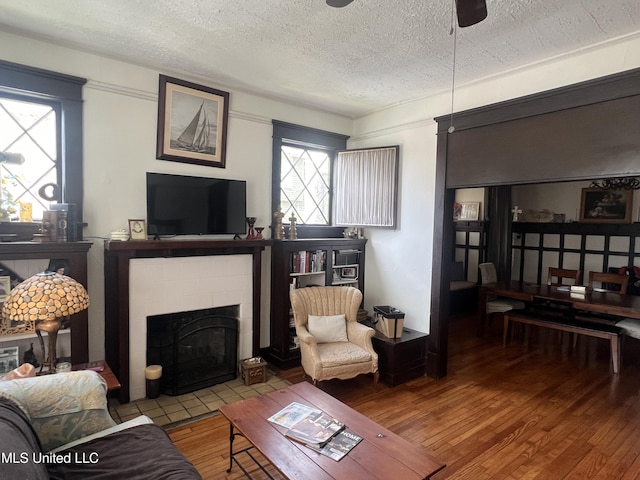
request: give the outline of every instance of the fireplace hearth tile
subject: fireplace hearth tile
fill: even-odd
[[[115,421],[119,423],[144,414],[150,417],[156,424],[168,429],[201,418],[214,414],[222,405],[271,392],[287,387],[290,383],[278,377],[272,372],[267,369],[267,381],[247,386],[240,378],[190,393],[178,396],[161,395],[154,400],[146,399],[141,399],[119,406],[117,399],[111,399],[110,404],[110,412]]]

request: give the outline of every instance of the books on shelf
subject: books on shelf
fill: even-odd
[[[297,402],[293,402],[268,418],[269,421],[287,428],[285,436],[293,440],[300,442],[322,454],[338,461],[343,457],[362,440],[361,436],[346,428],[345,424],[320,410]]]
[[[323,250],[308,251],[303,250],[291,253],[291,258],[290,273],[320,273],[325,270],[326,262],[326,252]]]

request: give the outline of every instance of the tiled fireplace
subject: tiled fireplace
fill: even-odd
[[[252,285],[252,255],[218,255],[194,257],[131,259],[129,273],[129,355],[130,399],[133,400],[145,397],[145,382],[147,323],[147,317],[157,315],[233,305],[239,305],[239,336],[238,359],[251,357],[252,348],[252,310],[253,306]]]

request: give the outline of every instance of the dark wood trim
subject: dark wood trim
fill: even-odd
[[[83,78],[0,60],[0,92],[22,95],[38,99],[53,101],[59,104],[58,113],[58,127],[61,132],[61,138],[58,146],[60,163],[58,167],[58,176],[61,181],[62,202],[77,204],[77,213],[76,238],[82,239],[83,198],[83,108],[82,89],[87,80]]]
[[[262,251],[271,244],[271,240],[233,240],[153,241],[145,240],[121,242],[106,240],[104,247],[105,285],[105,358],[120,380],[122,387],[118,393],[121,403],[128,403],[130,395],[129,366],[129,277],[130,259],[137,258],[179,257],[252,254],[253,279],[252,283],[253,291],[252,348],[253,356],[259,352],[261,291],[261,261]]]
[[[61,243],[51,242],[47,243],[27,242],[5,242],[0,244],[0,260],[60,259],[67,260],[71,277],[88,289],[87,272],[87,252],[92,247],[92,242],[65,242]],[[88,309],[72,316],[71,337],[71,355],[72,363],[85,363],[89,360],[88,347]]]
[[[272,120],[273,128],[272,157],[272,189],[271,198],[272,212],[275,212],[280,204],[281,152],[282,144],[288,141],[299,142],[302,147],[313,147],[329,151],[332,159],[335,157],[337,151],[346,149],[347,141],[350,136],[337,133],[289,123],[277,120]],[[315,229],[314,238],[333,236],[334,226],[308,225],[308,229]],[[330,195],[329,213],[332,211],[332,195]],[[274,232],[275,225],[272,218],[271,228]],[[283,219],[284,223],[288,223],[288,219]],[[309,234],[306,238],[312,238]],[[304,226],[299,224],[299,228]]]

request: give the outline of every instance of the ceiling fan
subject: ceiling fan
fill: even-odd
[[[487,16],[486,0],[455,0],[458,23],[460,27],[467,27],[478,23],[485,19]],[[353,0],[326,0],[327,5],[336,8],[341,8],[346,6],[353,2]]]

